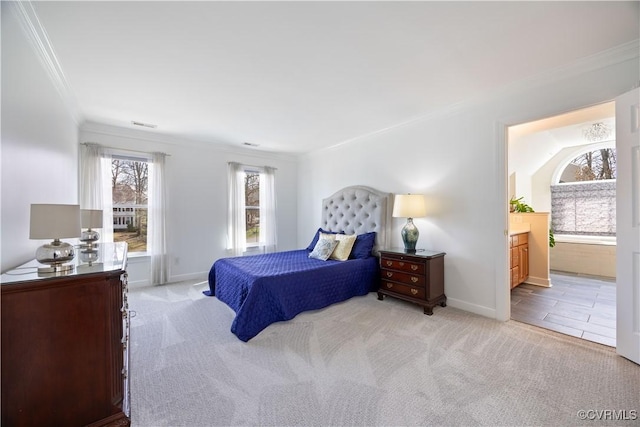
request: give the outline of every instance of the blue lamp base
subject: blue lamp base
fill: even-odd
[[[404,244],[404,248],[406,253],[416,253],[416,246],[419,236],[419,232],[417,228],[414,224],[412,218],[408,218],[407,222],[401,231],[401,236]]]

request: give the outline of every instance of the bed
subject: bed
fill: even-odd
[[[230,330],[242,341],[248,341],[274,322],[290,320],[303,311],[315,310],[376,290],[379,276],[378,248],[386,246],[390,237],[391,215],[391,195],[365,186],[351,186],[343,189],[322,201],[321,223],[309,246],[304,249],[241,257],[224,258],[215,261],[209,272],[209,290],[205,291],[206,295],[216,297],[230,307],[236,314]],[[320,234],[357,235],[348,259],[342,261],[329,259],[323,260],[308,257],[315,251]]]

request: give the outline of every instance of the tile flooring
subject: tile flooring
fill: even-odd
[[[616,347],[616,294],[615,281],[597,277],[574,275],[567,273],[551,272],[551,279],[552,287],[547,288],[524,283],[511,290],[511,319],[609,346]]]

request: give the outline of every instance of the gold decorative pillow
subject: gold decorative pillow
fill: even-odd
[[[319,232],[319,239],[325,239],[332,240],[336,240],[335,236],[337,235],[332,233],[327,233]]]
[[[357,237],[355,234],[353,235],[337,234],[333,236],[335,236],[335,240],[338,241],[338,244],[329,258],[335,260],[344,261],[348,259]]]

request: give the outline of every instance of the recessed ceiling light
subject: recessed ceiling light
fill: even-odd
[[[149,128],[153,128],[153,129],[157,128],[157,125],[153,124],[150,124],[137,121],[132,121],[131,123],[136,126],[146,127]]]

